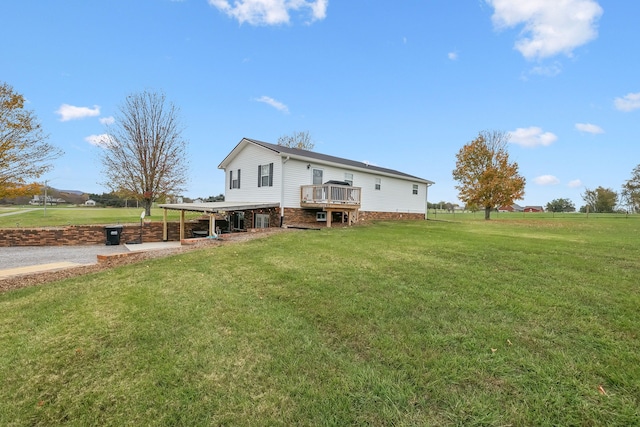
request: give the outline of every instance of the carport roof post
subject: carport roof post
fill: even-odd
[[[163,241],[168,240],[167,210],[178,210],[181,212],[180,217],[180,240],[184,239],[184,216],[185,211],[199,212],[212,214],[220,212],[239,211],[266,208],[276,208],[281,205],[278,203],[232,202],[210,202],[208,203],[193,203],[171,204],[160,204],[159,207],[163,209]]]

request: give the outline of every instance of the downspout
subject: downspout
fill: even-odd
[[[282,158],[281,173],[281,181],[280,188],[281,186],[280,207],[280,227],[282,227],[284,222],[284,202],[285,192],[284,188],[285,178],[285,164],[290,160],[290,156],[285,157],[287,158]]]
[[[431,185],[433,185],[433,183],[428,183],[426,184],[425,205],[425,220],[428,220],[428,190]]]

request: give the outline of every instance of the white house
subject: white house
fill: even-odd
[[[281,146],[252,139],[243,138],[217,167],[225,172],[225,202],[159,206],[167,209],[191,210],[211,213],[218,212],[229,213],[229,229],[238,229],[319,224],[329,226],[337,221],[351,223],[360,220],[385,219],[425,219],[428,188],[435,182],[398,171],[306,150]]]

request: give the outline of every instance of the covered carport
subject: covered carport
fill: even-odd
[[[204,215],[209,215],[209,236],[215,235],[215,214],[220,213],[226,213],[259,209],[278,208],[280,203],[221,202],[209,202],[207,203],[191,203],[169,204],[160,204],[159,207],[163,209],[163,241],[168,240],[167,210],[176,210],[180,211],[180,240],[185,239],[185,212],[200,212]]]

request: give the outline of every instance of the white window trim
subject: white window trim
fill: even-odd
[[[353,173],[349,173],[345,172],[344,181],[349,183],[352,187],[353,185]]]

